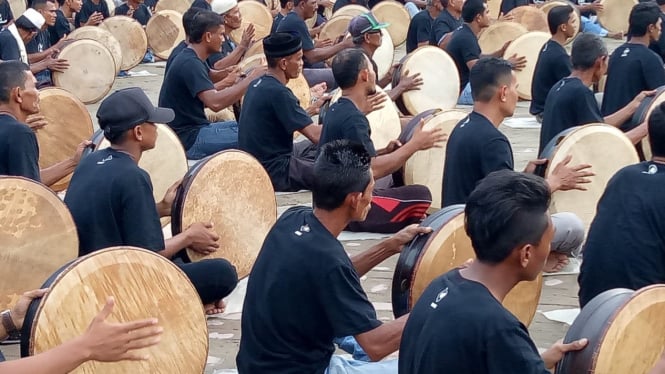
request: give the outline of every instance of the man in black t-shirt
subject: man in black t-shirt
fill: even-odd
[[[241,27],[242,21],[242,17],[236,0],[213,0],[211,4],[212,11],[223,17],[224,23],[224,41],[222,44],[221,51],[214,53],[207,58],[207,62],[210,67],[218,70],[226,69],[238,64],[243,58],[246,52],[254,43],[255,29],[253,24],[249,24],[244,30],[241,39],[237,44],[231,38],[231,32]]]
[[[175,118],[169,124],[179,137],[186,151],[188,159],[199,159],[226,149],[238,148],[238,124],[234,121],[209,123],[203,108],[207,107],[216,112],[228,107],[240,100],[252,80],[264,71],[260,68],[255,69],[239,83],[231,87],[217,90],[209,76],[209,68],[205,61],[211,54],[219,51],[224,38],[224,29],[222,17],[211,11],[201,10],[193,19],[190,26],[189,45],[174,57],[164,78],[159,97],[159,105],[174,110]]]
[[[665,61],[665,33],[661,32],[661,34],[657,41],[652,42],[649,46],[650,49],[660,56],[662,61]],[[665,0],[656,0],[660,10],[661,26],[662,27],[663,22],[665,22]]]
[[[82,8],[82,0],[58,0],[59,7],[56,12],[56,20],[54,26],[49,26],[50,40],[52,46],[56,44],[67,35],[69,35],[74,29],[73,18],[75,13],[80,12]],[[95,25],[102,21],[101,13],[95,13],[88,20],[88,24]]]
[[[406,52],[409,53],[421,46],[428,45],[430,41],[430,37],[432,32],[432,26],[434,21],[440,14],[444,10],[444,6],[440,0],[428,0],[428,3],[425,9],[419,12],[411,19],[407,33],[406,46]]]
[[[3,27],[7,25],[12,21],[14,20],[14,16],[12,12],[11,7],[8,0],[2,0],[0,3],[0,27]]]
[[[502,169],[490,174],[478,184],[468,198],[465,209],[465,229],[473,244],[476,260],[463,269],[455,269],[433,280],[413,307],[403,333],[399,356],[399,374],[438,374],[442,373],[491,374],[548,374],[563,357],[566,352],[583,349],[589,342],[585,338],[566,344],[558,342],[540,355],[526,328],[502,303],[507,294],[521,281],[533,281],[543,270],[543,265],[548,256],[555,229],[548,212],[550,200],[550,187],[541,177]]]
[[[648,123],[649,139],[653,156],[652,160],[625,167],[617,172],[608,183],[604,193],[598,203],[597,210],[584,247],[584,259],[579,277],[579,289],[580,306],[584,306],[593,298],[604,291],[615,288],[639,289],[654,284],[665,284],[665,203],[662,191],[665,180],[665,107],[662,103],[652,112]]]
[[[141,88],[128,88],[113,93],[103,101],[97,112],[98,121],[106,139],[111,143],[111,147],[94,152],[84,158],[74,173],[64,201],[72,214],[79,236],[79,255],[82,256],[101,249],[116,246],[133,246],[153,251],[169,259],[177,258],[184,247],[205,255],[223,249],[224,243],[218,244],[219,237],[208,223],[196,223],[165,242],[159,218],[170,216],[173,202],[178,184],[170,187],[161,203],[156,203],[153,196],[153,188],[149,175],[137,165],[143,151],[154,148],[157,137],[156,123],[166,123],[174,118],[173,110],[162,108],[155,108]],[[196,289],[208,313],[218,313],[223,307],[222,299],[235,288],[237,281],[236,269],[227,261],[222,259],[209,259],[194,263],[184,263],[181,259],[174,262],[184,271]]]
[[[462,9],[462,17],[464,24],[454,31],[448,44],[445,49],[450,55],[454,61],[459,73],[460,81],[460,96],[457,104],[468,105],[472,105],[474,102],[471,89],[469,82],[469,71],[481,57],[481,49],[478,42],[478,36],[481,30],[489,26],[490,24],[489,10],[484,0],[466,0]],[[514,54],[508,60],[512,65],[515,70],[521,70],[526,64],[525,57]],[[507,43],[497,51],[491,54],[491,56],[501,58],[510,42]]]
[[[462,9],[464,2],[463,0],[440,0],[440,1],[444,8],[433,22],[430,35],[430,45],[437,46],[443,49],[445,49],[449,42],[453,32],[460,27],[463,23],[461,16]]]
[[[541,123],[545,104],[546,98],[551,88],[559,81],[570,74],[572,70],[572,65],[570,57],[563,46],[567,39],[573,37],[575,34],[574,26],[577,20],[574,10],[570,5],[553,7],[548,14],[548,24],[552,37],[541,49],[539,53],[532,80],[531,93],[532,98],[529,110],[530,114],[534,115]]]
[[[76,13],[74,23],[75,27],[77,28],[88,24],[89,20],[93,17],[94,22],[101,23],[105,19],[111,16],[109,11],[108,6],[105,0],[84,0],[80,12]]]
[[[497,129],[504,119],[514,114],[518,96],[516,89],[517,81],[509,63],[505,60],[494,58],[483,58],[471,69],[470,80],[473,88],[474,102],[473,113],[456,125],[449,138],[446,148],[442,194],[442,206],[464,204],[478,182],[494,171],[514,169],[513,153],[509,139]],[[567,264],[569,255],[576,255],[584,238],[584,226],[577,216],[570,213],[559,213],[552,216],[557,231],[545,271],[557,271]],[[559,190],[582,189],[585,183],[589,183],[587,177],[593,175],[588,169],[589,165],[568,166],[570,156],[554,167],[554,173],[548,177],[547,182],[553,192]],[[523,172],[534,173],[537,165],[545,162],[545,160],[530,161]]]
[[[271,34],[277,32],[277,29],[282,20],[292,11],[294,7],[293,4],[293,0],[280,0],[280,5],[281,9],[273,19],[273,23],[271,29]]]
[[[353,336],[372,361],[379,361],[397,349],[407,315],[387,323],[380,322],[358,279],[383,261],[401,251],[401,247],[419,234],[431,232],[430,228],[411,225],[389,239],[352,258],[347,255],[342,245],[336,238],[350,222],[363,220],[367,215],[372,197],[373,181],[370,156],[362,145],[342,140],[329,143],[322,147],[314,165],[313,208],[295,206],[281,216],[268,234],[250,275],[243,310],[240,349],[236,360],[239,374],[268,373],[310,373],[323,374],[327,371],[352,366],[359,372],[395,373],[397,365],[395,360],[376,362],[360,362],[334,356],[333,338],[343,336]]]
[[[522,6],[529,6],[530,4],[534,4],[532,0],[502,0],[501,2],[500,9],[500,13],[505,15],[506,14],[507,14],[515,8]]]
[[[662,12],[654,2],[646,2],[635,5],[631,11],[629,18],[629,41],[616,48],[610,57],[607,72],[607,79],[603,95],[601,114],[607,116],[620,110],[632,101],[640,92],[654,90],[665,85],[665,68],[663,68],[663,62],[659,56],[648,48],[649,44],[656,41],[660,38],[662,21],[660,16]],[[640,124],[632,123],[630,118],[619,125],[624,132]]]
[[[359,231],[393,233],[410,224],[419,222],[424,216],[431,203],[431,193],[427,187],[420,185],[399,186],[394,184],[391,177],[392,173],[403,167],[406,160],[418,151],[441,145],[447,136],[439,130],[423,130],[422,125],[416,129],[412,138],[403,145],[392,143],[385,148],[377,150],[371,139],[371,132],[367,118],[363,112],[368,105],[368,98],[375,93],[376,77],[368,58],[361,50],[349,49],[339,53],[333,60],[333,73],[342,93],[341,99],[331,105],[324,120],[320,144],[324,144],[343,139],[362,144],[372,159],[371,164],[373,175],[377,182],[372,199],[372,207],[365,221],[350,223],[348,230]]]
[[[47,0],[34,0],[31,7],[36,10],[46,19],[44,24],[36,35],[30,42],[26,44],[26,49],[31,67],[37,81],[37,87],[40,88],[53,85],[51,75],[52,71],[64,72],[69,66],[67,60],[52,57],[65,45],[65,40],[61,40],[54,45],[51,45],[51,35],[48,28],[55,25],[57,16],[57,8],[54,2]],[[39,66],[35,64],[42,62]]]
[[[572,127],[593,123],[604,123],[618,127],[632,117],[644,98],[655,93],[651,91],[643,91],[622,108],[610,115],[602,116],[597,102],[593,93],[589,87],[594,83],[597,83],[607,70],[607,50],[602,39],[593,34],[583,33],[576,38],[573,44],[571,56],[573,68],[571,75],[557,82],[550,91],[546,99],[544,114],[541,129],[538,155],[540,155],[549,142],[561,132]],[[639,142],[646,134],[646,122],[625,133],[633,143]]]
[[[138,21],[141,25],[145,27],[152,15],[152,13],[148,6],[141,0],[127,0],[126,2],[119,6],[114,9],[114,15],[123,15],[128,16]]]

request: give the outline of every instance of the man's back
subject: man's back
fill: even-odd
[[[450,41],[446,47],[446,52],[448,52],[455,62],[460,76],[460,92],[462,92],[469,81],[469,76],[470,70],[467,64],[470,61],[479,59],[481,54],[481,50],[476,36],[467,24],[463,24],[460,28],[455,29]]]
[[[13,117],[6,114],[0,114],[0,175],[20,176],[40,182],[40,171],[38,163],[39,157],[39,149],[36,136],[32,130],[26,125],[19,122]]]
[[[541,48],[534,71],[531,90],[532,98],[529,111],[533,115],[542,114],[544,110],[547,96],[552,87],[559,81],[570,74],[572,70],[572,64],[570,58],[564,48],[559,43],[551,39]]]
[[[430,45],[438,46],[441,38],[445,35],[452,32],[458,28],[462,25],[462,21],[459,19],[455,19],[450,12],[445,8],[437,17],[432,23],[431,31],[430,36]]]
[[[433,19],[432,19],[428,10],[426,9],[417,13],[410,21],[407,33],[406,46],[406,52],[409,53],[417,48],[420,42],[429,42]]]
[[[335,103],[331,105],[325,117],[320,142],[321,146],[335,140],[348,140],[363,144],[366,150],[372,158],[377,154],[373,143],[371,139],[371,129],[368,121],[366,117],[355,105],[349,98],[342,97]]]

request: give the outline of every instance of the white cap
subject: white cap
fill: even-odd
[[[213,0],[211,4],[212,11],[218,14],[223,15],[238,5],[238,4],[237,0]]]
[[[45,22],[45,18],[36,10],[32,8],[28,8],[22,15],[23,16],[34,25],[35,28],[40,29],[41,29]]]

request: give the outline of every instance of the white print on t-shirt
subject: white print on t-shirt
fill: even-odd
[[[305,225],[301,226],[299,230],[294,232],[296,236],[302,236],[303,232],[308,233],[310,232],[310,228],[306,223]]]
[[[260,79],[252,86],[255,88],[259,86],[262,81],[262,79]]]
[[[460,128],[463,128],[465,125],[469,123],[470,119],[470,117],[466,117],[468,118],[460,125]]]
[[[109,161],[113,159],[113,156],[111,155],[110,154],[107,158],[103,159],[102,160],[97,162],[98,165],[102,165],[103,164],[107,161]]]
[[[436,309],[438,307],[438,303],[444,298],[447,296],[448,292],[448,288],[446,288],[440,292],[439,293],[436,298],[435,301],[430,304],[430,306],[432,309]]]
[[[648,170],[649,171],[642,171],[643,174],[653,175],[657,173],[658,169],[659,168],[655,165],[649,165]]]
[[[627,57],[630,52],[630,47],[629,49],[628,47],[624,49],[622,53],[621,57]]]

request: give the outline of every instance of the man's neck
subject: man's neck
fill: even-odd
[[[477,112],[485,117],[497,128],[498,128],[505,118],[505,115],[500,111],[499,107],[499,103],[493,102],[495,101],[491,101],[486,103],[482,102],[474,102],[473,111]]]
[[[643,35],[645,36],[631,36],[629,42],[631,44],[638,44],[643,45],[647,47],[649,46],[651,42],[650,38],[648,34]]]
[[[521,280],[518,275],[511,271],[507,265],[503,263],[492,265],[485,264],[476,260],[466,268],[460,270],[460,275],[464,278],[468,280],[477,282],[485,286],[489,291],[498,301],[502,303],[506,296]]]
[[[370,59],[372,59],[375,52],[378,48],[378,47],[373,46],[365,42],[366,43],[362,43],[360,47],[363,49]]]
[[[63,14],[66,18],[72,18],[74,13],[74,10],[68,6],[64,4],[59,8]]]
[[[557,32],[557,33],[553,35],[551,39],[553,40],[562,46],[564,46],[567,39],[565,35],[563,33],[559,32]]]
[[[276,68],[268,68],[266,74],[272,76],[285,85],[288,84],[289,80],[284,71],[280,69]]]
[[[200,60],[205,61],[210,55],[206,48],[203,44],[197,43],[190,43],[188,47],[188,48],[192,49]]]
[[[433,6],[429,6],[428,9],[429,14],[432,19],[436,19],[439,15],[441,12],[437,7]]]
[[[594,73],[593,69],[586,70],[584,71],[580,70],[576,70],[574,69],[571,74],[570,77],[577,78],[581,80],[586,87],[590,86],[594,83],[598,83],[594,81]]]
[[[325,210],[317,208],[314,208],[313,213],[314,215],[325,228],[336,238],[339,236],[344,229],[351,222],[348,218],[346,214],[342,211],[343,207],[330,211]]]
[[[117,151],[125,153],[129,155],[136,164],[138,164],[142,155],[142,151],[138,143],[132,143],[130,144],[124,143],[122,144],[111,144],[111,148]]]
[[[291,12],[290,11],[282,8],[281,10],[280,8],[280,14],[282,14],[284,16],[289,15],[287,14]]]
[[[446,8],[446,9],[454,18],[459,20],[461,17],[461,13],[451,8]]]
[[[476,21],[469,23],[465,23],[472,31],[476,36],[477,37],[482,29],[482,28]]]
[[[304,15],[304,11],[299,8],[297,8],[293,10],[294,13],[298,15],[298,17],[302,19],[304,22],[305,18]]]
[[[9,115],[13,117],[18,121],[22,123],[26,123],[26,118],[27,120],[28,113],[21,111],[20,106],[16,105],[4,104],[0,104],[0,114],[4,114]]]
[[[360,87],[355,86],[348,89],[342,90],[342,96],[352,101],[355,106],[362,112],[362,108],[366,106],[367,99],[367,95],[364,89]]]

